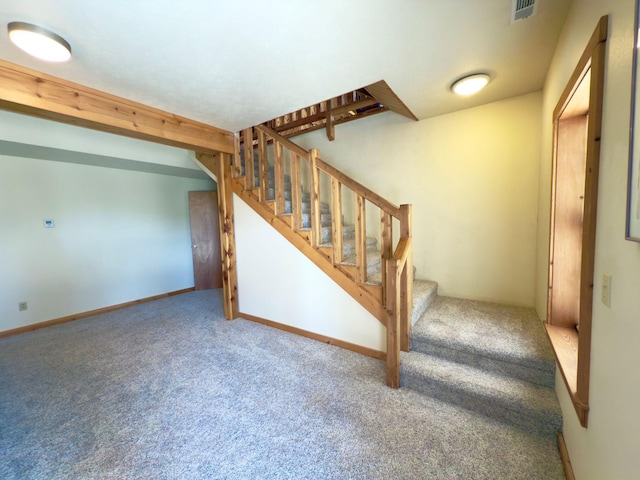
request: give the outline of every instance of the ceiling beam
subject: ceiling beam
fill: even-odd
[[[234,153],[234,137],[233,133],[106,93],[0,60],[0,108],[7,110],[101,131],[210,154],[219,152]]]

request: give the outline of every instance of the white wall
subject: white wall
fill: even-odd
[[[244,313],[381,351],[386,351],[385,329],[380,322],[362,307],[297,249],[238,197],[234,195],[234,214],[236,239],[239,309]]]
[[[210,181],[68,163],[0,155],[0,332],[35,323],[181,289],[193,286],[188,200],[189,190],[211,190],[214,184]],[[93,138],[86,148],[108,155],[118,154],[130,159],[141,158],[148,163],[156,158],[145,153],[147,146],[168,164],[184,166],[185,151],[104,134],[94,137],[87,130],[19,116],[0,114],[0,131],[13,141],[20,140],[7,134],[18,122],[21,129],[13,129],[35,144],[47,137],[47,146],[66,149],[81,149],[86,134]],[[55,220],[55,229],[45,229],[42,222],[46,217]],[[18,312],[18,302],[28,301],[28,311]],[[60,134],[54,136],[49,128]]]
[[[638,478],[640,470],[640,411],[637,406],[640,395],[640,379],[636,370],[640,363],[640,294],[640,244],[624,241],[630,104],[634,0],[574,0],[549,71],[544,90],[542,149],[540,168],[540,191],[536,305],[539,315],[546,316],[546,305],[552,134],[552,112],[600,17],[609,13],[609,33],[607,51],[597,224],[591,361],[589,426],[586,430],[580,426],[562,379],[557,375],[556,388],[564,414],[564,435],[577,480]],[[611,308],[600,302],[601,279],[604,272],[612,275]]]
[[[413,203],[414,218],[414,263],[417,268],[417,278],[430,279],[439,282],[439,294],[529,306],[534,305],[538,166],[540,152],[541,92],[523,96],[414,123],[394,113],[385,113],[336,127],[336,141],[328,142],[323,130],[292,139],[306,148],[319,148],[321,158],[396,204]]]

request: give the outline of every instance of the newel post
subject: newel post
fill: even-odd
[[[232,183],[232,159],[230,155],[221,153],[215,155],[200,153],[196,153],[196,159],[204,169],[214,175],[217,183],[221,261],[223,286],[223,306],[225,318],[229,320],[237,318],[239,314],[238,299],[238,290],[235,253],[235,242]]]
[[[400,291],[398,283],[398,260],[391,258],[383,259],[386,276],[386,295],[387,329],[386,376],[387,385],[392,388],[400,388],[400,362],[401,342],[400,335],[401,331],[400,318]]]
[[[217,164],[218,170],[216,174],[218,181],[219,222],[223,281],[223,302],[225,318],[229,320],[237,318],[239,313],[238,300],[238,286],[237,282],[234,217],[233,206],[233,197],[231,171],[231,156],[227,154],[220,154],[220,160]]]
[[[410,243],[410,251],[401,275],[400,285],[401,293],[400,301],[401,301],[400,313],[401,333],[401,351],[410,352],[411,313],[413,304],[413,260],[412,243]],[[400,238],[412,238],[412,205],[406,204],[400,206],[401,217],[400,220]]]

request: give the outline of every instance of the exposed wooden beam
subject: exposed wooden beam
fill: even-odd
[[[84,86],[0,60],[0,108],[7,110],[88,128],[210,154],[220,152],[232,154],[234,150],[234,134],[230,132]]]

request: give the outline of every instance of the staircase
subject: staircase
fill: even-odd
[[[239,196],[383,324],[387,332],[386,373],[388,386],[396,388],[403,386],[548,439],[562,429],[561,413],[555,394],[555,364],[553,354],[542,326],[533,310],[437,296],[437,283],[413,279],[411,225],[411,207],[394,205],[320,159],[317,149],[305,150],[264,125],[245,130],[236,137],[236,155],[215,157],[199,154],[198,159],[203,168],[215,173],[224,203],[221,208],[221,236],[223,240],[223,273],[231,275],[235,267],[225,268],[225,259],[233,258],[233,214],[224,208],[232,203],[231,192]],[[370,208],[378,210],[379,223],[369,230]],[[233,288],[225,288],[231,297]]]
[[[382,253],[379,248],[378,239],[370,236],[365,236],[365,254],[366,262],[365,267],[364,284],[373,291],[377,288],[381,289],[382,277],[381,267],[382,261]],[[356,225],[344,222],[344,215],[340,214],[340,218],[342,234],[342,257],[338,265],[342,269],[349,271],[356,268]],[[333,256],[334,245],[333,238],[333,218],[331,204],[320,201],[320,224],[321,228],[318,243],[318,247],[328,258]],[[310,238],[312,234],[312,205],[310,192],[300,191],[301,209],[301,225],[297,230],[299,234],[305,238]],[[292,201],[292,190],[291,175],[284,174],[284,216],[292,215],[293,206]],[[275,202],[275,168],[271,164],[268,168],[269,189],[266,198],[266,202]],[[259,155],[254,151],[253,161],[256,184],[254,188],[258,188],[257,181],[259,173]],[[242,157],[243,165],[247,165],[243,155]]]
[[[517,426],[532,434],[553,439],[562,428],[562,416],[555,392],[555,363],[553,353],[541,323],[533,309],[500,305],[491,303],[444,297],[436,297],[428,308],[417,321],[411,331],[411,353],[402,353],[402,386],[479,413],[511,426]]]
[[[204,154],[196,154],[200,165],[218,179],[219,197],[224,200],[221,204],[221,237],[223,245],[223,278],[228,318],[233,318],[233,256],[232,213],[228,209],[233,191],[386,327],[386,346],[387,384],[395,388],[400,386],[400,350],[408,350],[413,281],[411,205],[397,206],[360,184],[321,159],[316,148],[307,151],[264,125],[257,125],[236,135],[235,155],[231,157],[223,154],[218,157]]]
[[[555,374],[554,357],[541,324],[533,310],[437,296],[437,283],[413,279],[411,231],[411,207],[394,205],[321,160],[317,150],[305,150],[261,124],[236,135],[236,155],[215,157],[199,154],[197,158],[205,169],[215,173],[226,205],[232,204],[231,191],[240,197],[383,324],[387,332],[387,385],[396,388],[402,386],[459,406],[538,435],[555,435],[562,427],[561,412],[554,392]],[[225,260],[233,257],[233,243],[227,234],[233,230],[232,214],[221,207],[221,231],[223,239],[223,273],[233,274],[234,267],[225,269]],[[370,208],[378,210],[379,223],[369,230]],[[234,294],[233,288],[226,288],[230,296]]]

